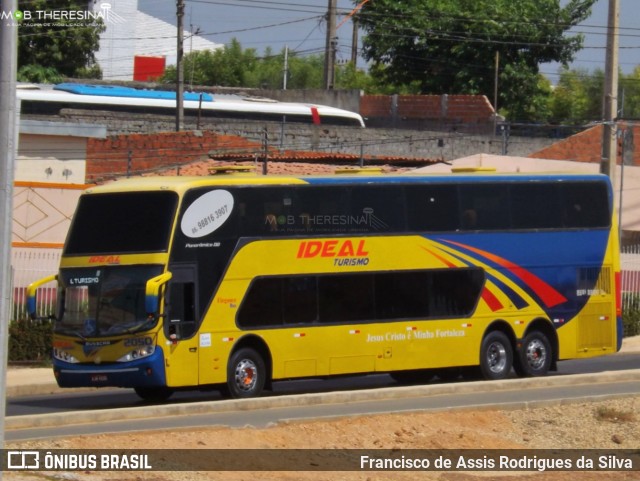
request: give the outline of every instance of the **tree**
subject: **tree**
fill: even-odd
[[[585,69],[576,69],[570,70],[565,68],[560,73],[560,78],[557,85],[552,94],[550,103],[551,113],[550,120],[554,123],[558,123],[578,125],[602,119],[603,111],[602,94],[604,90],[604,72],[599,68],[592,74]]]
[[[283,87],[284,69],[284,49],[280,54],[274,55],[270,48],[266,49],[264,57],[258,57],[254,49],[242,49],[240,42],[236,39],[232,39],[231,43],[214,51],[208,50],[192,52],[184,56],[185,81],[191,85],[198,85],[279,89]],[[323,56],[300,57],[290,52],[288,60],[288,88],[294,89],[309,88],[321,88],[322,82]],[[169,66],[160,81],[172,83],[176,81],[176,66]]]
[[[563,69],[560,73],[560,78],[556,87],[553,91],[550,102],[551,110],[550,120],[555,123],[584,124],[590,122],[603,121],[603,96],[605,77],[603,69],[597,69],[592,72],[582,69]],[[640,67],[636,67],[630,74],[619,73],[618,108],[620,118],[627,119],[635,119],[640,117]]]
[[[545,114],[539,108],[532,108],[532,104],[543,105],[547,94],[539,78],[539,64],[555,61],[567,65],[582,46],[582,35],[565,35],[568,30],[588,17],[595,0],[569,0],[563,8],[558,0],[378,0],[365,4],[359,15],[359,23],[366,33],[363,42],[363,56],[373,63],[372,75],[378,76],[380,81],[400,87],[412,84],[423,94],[483,94],[493,100],[495,59],[499,53],[499,103],[512,120],[540,120],[536,116]]]
[[[640,117],[640,66],[638,66],[628,75],[621,75],[620,83],[619,108],[621,111],[621,117],[628,119],[636,119]]]
[[[19,0],[18,5],[24,18],[19,28],[18,47],[18,78],[24,81],[38,81],[43,78],[72,77],[101,77],[100,71],[96,64],[95,53],[99,47],[99,35],[105,28],[101,18],[92,18],[77,12],[87,12],[87,2],[76,0]],[[55,18],[44,17],[44,13],[38,12],[59,13]],[[66,19],[60,12],[70,12]]]

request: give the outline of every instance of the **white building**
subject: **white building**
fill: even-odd
[[[103,80],[133,80],[134,56],[164,57],[167,65],[176,64],[177,38],[176,2],[172,0],[156,0],[152,1],[136,0],[90,0],[90,7],[94,12],[104,12],[106,30],[100,36],[100,49],[95,55],[103,73]],[[184,53],[202,50],[214,50],[223,46],[210,41],[203,37],[193,34],[190,30],[190,19],[185,11],[184,24]],[[159,19],[159,17],[167,19],[171,18],[171,22]],[[172,9],[172,16],[168,15],[169,9]]]

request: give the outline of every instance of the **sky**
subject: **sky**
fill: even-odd
[[[585,35],[584,47],[576,56],[575,61],[570,68],[581,68],[592,72],[596,69],[604,70],[605,66],[606,44],[606,30],[608,19],[609,0],[598,0],[592,9],[591,17],[572,30]],[[640,66],[640,0],[619,0],[620,14],[619,29],[619,65],[624,74],[630,74],[636,66]],[[557,80],[557,72],[558,66],[554,64],[541,65],[541,72],[553,81]],[[561,4],[566,4],[568,0],[563,0]]]
[[[279,52],[286,46],[291,50],[304,54],[321,54],[324,50],[326,39],[326,31],[323,17],[327,10],[328,0],[185,0],[185,29],[199,30],[201,35],[216,43],[229,43],[232,38],[238,39],[243,48],[254,48],[261,54],[265,48],[272,47],[272,51]],[[591,17],[575,28],[575,32],[585,34],[584,49],[580,51],[571,67],[584,69],[591,72],[598,68],[604,70],[606,46],[606,34],[609,0],[598,0],[593,8]],[[640,63],[640,0],[620,0],[620,67],[627,75]],[[139,0],[139,8],[144,11],[153,3],[155,11],[160,11],[159,18],[175,23],[175,0]],[[350,60],[352,33],[352,23],[348,21],[338,28],[338,60]],[[554,84],[558,77],[558,64],[546,64],[541,66],[541,70]],[[352,0],[337,0],[339,12],[350,12],[354,7]],[[365,62],[361,59],[358,67],[365,67]],[[338,24],[345,16],[339,15]],[[184,48],[188,53],[188,43]],[[569,0],[560,0],[564,4]]]

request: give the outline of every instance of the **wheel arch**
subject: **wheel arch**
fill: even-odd
[[[514,351],[514,353],[517,346],[517,339],[515,333],[510,324],[506,321],[502,319],[497,319],[492,322],[489,325],[485,330],[483,334],[482,339],[487,336],[490,332],[497,331],[503,332],[508,338]]]

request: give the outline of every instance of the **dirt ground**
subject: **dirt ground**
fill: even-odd
[[[402,451],[412,449],[543,449],[565,448],[588,449],[640,449],[640,396],[605,401],[509,411],[497,410],[433,412],[381,415],[340,419],[304,421],[258,429],[249,426],[238,429],[216,427],[179,431],[134,432],[114,435],[108,434],[8,444],[7,449],[156,449],[310,448],[329,449],[390,449]],[[226,472],[186,472],[182,471],[134,472],[114,472],[85,471],[81,472],[29,473],[4,473],[4,479],[13,481],[56,480],[134,481],[151,480],[157,481],[188,480],[196,481],[313,480],[374,481],[397,480],[454,481],[511,480],[553,481],[560,480],[609,481],[640,480],[640,471],[612,472],[439,472]]]
[[[328,449],[389,449],[403,451],[413,449],[476,449],[480,450],[537,449],[640,449],[640,395],[593,402],[565,403],[535,408],[511,410],[454,410],[450,411],[405,413],[301,421],[261,428],[247,426],[242,428],[208,427],[195,430],[138,432],[107,434],[39,441],[8,443],[7,449],[185,449],[306,448]],[[210,472],[206,471],[106,472],[97,471],[63,472],[4,473],[4,480],[19,481],[56,480],[131,481],[153,480],[158,481],[185,480],[199,481],[312,480],[377,481],[390,480],[461,481],[508,480],[557,481],[605,481],[640,480],[640,470],[607,472],[597,471],[563,472],[472,472],[468,471],[430,472],[367,471],[283,472],[264,471],[256,472]],[[625,343],[626,348],[640,348],[640,335]]]

